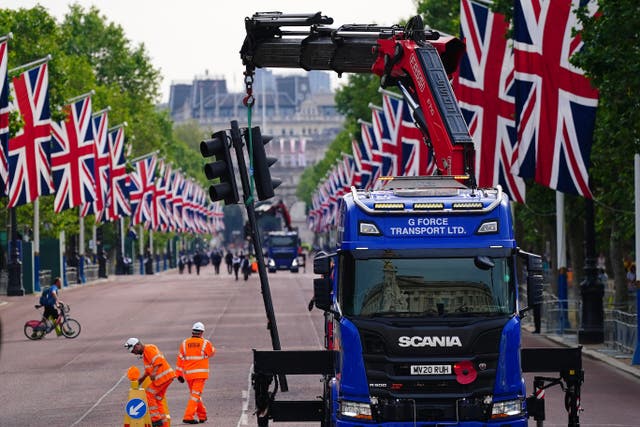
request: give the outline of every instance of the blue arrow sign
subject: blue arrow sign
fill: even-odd
[[[142,400],[138,398],[133,398],[127,402],[126,407],[126,412],[129,417],[136,419],[142,418],[146,413],[147,410],[146,403]]]

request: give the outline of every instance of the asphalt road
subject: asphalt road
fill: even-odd
[[[0,297],[0,313],[4,333],[0,352],[0,427],[28,426],[57,427],[122,426],[130,384],[125,375],[130,365],[142,367],[142,362],[123,348],[124,340],[133,336],[157,345],[174,366],[179,342],[190,334],[190,327],[196,321],[202,321],[207,329],[204,335],[212,340],[217,350],[212,362],[212,375],[205,388],[204,399],[209,411],[209,424],[223,427],[256,426],[250,384],[252,348],[271,349],[263,300],[257,274],[244,281],[236,281],[226,273],[216,276],[209,265],[202,269],[200,276],[167,272],[152,276],[120,276],[92,284],[62,289],[61,298],[72,307],[69,315],[82,323],[82,332],[77,339],[67,339],[50,334],[40,341],[29,341],[23,334],[23,322],[41,315],[33,306],[37,301],[36,296]],[[640,380],[621,373],[601,362],[585,359],[586,382],[583,388],[582,400],[585,411],[581,416],[582,426],[636,426],[639,413],[636,401],[640,393]],[[279,272],[270,276],[272,297],[282,349],[321,349],[323,330],[321,311],[306,309],[312,293],[312,274]],[[289,393],[279,395],[288,400],[312,399],[321,394],[322,388],[318,378],[288,376]],[[187,386],[176,381],[169,387],[167,397],[173,425],[179,425],[188,397]],[[547,426],[567,425],[561,390],[547,391]],[[542,337],[525,334],[525,346],[555,345]],[[317,424],[289,423],[275,425],[302,426]],[[527,387],[531,388],[532,376],[527,377]]]

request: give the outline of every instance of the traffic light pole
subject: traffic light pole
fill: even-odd
[[[243,154],[242,143],[242,138],[237,120],[231,121],[231,128],[230,132],[233,146],[235,150],[237,158],[237,163],[243,189],[244,201],[251,230],[251,236],[258,267],[259,274],[263,299],[268,321],[267,327],[271,335],[272,345],[274,350],[281,350],[275,315],[273,307],[269,284],[261,246],[261,241],[258,229],[254,205],[249,178],[248,171]],[[285,375],[279,375],[280,391],[285,392],[289,391]]]

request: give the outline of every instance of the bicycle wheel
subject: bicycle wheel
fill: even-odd
[[[31,340],[38,340],[43,338],[45,334],[45,330],[39,326],[33,322],[27,322],[24,326],[24,333],[27,338]]]
[[[81,330],[81,326],[79,322],[74,319],[68,318],[62,323],[61,327],[61,331],[63,335],[67,338],[74,338],[79,335]]]

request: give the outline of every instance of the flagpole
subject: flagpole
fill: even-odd
[[[16,73],[21,70],[28,68],[33,68],[49,61],[53,58],[50,54],[45,57],[31,62],[14,68],[8,71],[9,74],[13,74]]]
[[[76,96],[66,101],[67,104],[70,104],[75,102],[93,95],[95,95],[95,89],[94,91],[93,89],[88,92],[84,94]]]
[[[161,151],[159,150],[155,150],[155,151],[145,154],[131,160],[129,160],[129,163],[134,163],[141,160],[145,159],[159,153]]]
[[[39,278],[39,269],[40,271],[39,263],[40,241],[40,207],[39,198],[34,199],[34,208],[33,206],[34,214],[33,236],[34,256],[34,291],[41,291],[41,286]]]
[[[126,121],[118,125],[112,127],[108,129],[108,132],[111,132],[120,128],[128,126],[128,124]],[[110,112],[110,107],[107,107],[109,110]]]
[[[378,89],[378,93],[394,98],[398,100],[402,100],[404,99],[402,95],[382,88],[383,87],[379,87]]]
[[[111,107],[109,106],[99,111],[93,113],[92,116],[92,117],[96,117],[106,112],[110,112],[111,111]]]
[[[79,253],[77,269],[78,281],[79,284],[82,284],[86,282],[86,279],[84,273],[84,266],[85,244],[85,235],[84,218],[79,211],[79,232],[78,253]]]
[[[4,42],[4,41],[13,39],[13,34],[14,33],[10,32],[9,33],[3,36],[0,36],[0,42]]]

